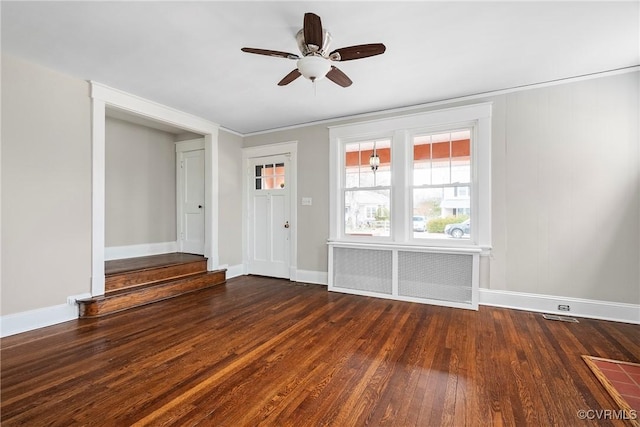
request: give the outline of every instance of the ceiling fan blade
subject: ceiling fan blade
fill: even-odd
[[[330,70],[327,74],[326,77],[330,80],[342,87],[346,87],[351,86],[352,82],[348,76],[341,71],[336,67],[332,66]]]
[[[377,55],[384,53],[386,49],[385,45],[381,43],[376,43],[374,44],[368,44],[352,46],[334,50],[329,56],[333,61],[345,61],[359,59]]]
[[[279,86],[283,86],[288,84],[295,80],[296,79],[301,76],[301,74],[298,69],[295,69],[292,71],[283,78],[278,84]]]
[[[278,57],[290,59],[299,59],[299,56],[295,54],[279,51],[270,50],[253,48],[244,47],[241,49],[243,52],[250,53]]]
[[[303,26],[305,43],[317,46],[319,48],[321,48],[323,44],[323,32],[321,20],[319,16],[312,13],[305,13],[304,18]]]

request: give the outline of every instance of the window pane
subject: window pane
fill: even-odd
[[[418,186],[435,184],[470,183],[471,179],[470,150],[470,140],[471,132],[466,130],[428,135],[420,135],[413,138],[413,185]]]
[[[470,188],[466,186],[454,187],[426,188],[413,190],[413,238],[465,239],[469,239],[470,227],[469,223],[470,213]]]
[[[384,140],[364,141],[353,143],[349,143],[345,145],[345,188],[354,188],[391,186],[391,141],[387,139]],[[377,168],[372,168],[372,159],[376,159],[378,166]]]
[[[471,177],[471,130],[463,130],[426,135],[418,135],[413,138],[413,201],[412,224],[414,238],[469,239],[470,226],[468,220],[471,214],[471,193],[470,189]]]
[[[368,170],[363,168],[360,173],[360,180],[359,187],[374,187],[375,185],[375,179],[374,172],[370,169]]]
[[[350,235],[383,236],[390,236],[390,190],[377,190],[373,191],[361,190],[345,191],[345,234]]]
[[[451,165],[451,183],[471,183],[471,168],[470,159],[461,160],[453,159]]]
[[[391,140],[380,140],[375,142],[375,155],[379,156],[380,162],[375,174],[375,186],[391,186]]]
[[[346,188],[350,188],[359,187],[359,167],[351,167],[346,169],[345,184]]]
[[[449,158],[445,159],[432,159],[432,184],[443,184],[450,183],[450,159]]]

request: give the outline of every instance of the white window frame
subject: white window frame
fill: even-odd
[[[413,203],[413,190],[417,188],[423,188],[420,185],[416,186],[413,182],[413,177],[414,157],[413,159],[414,138],[420,135],[446,133],[459,130],[469,129],[471,133],[471,149],[470,153],[471,161],[471,181],[469,184],[471,196],[470,204],[471,218],[471,234],[469,239],[452,240],[443,238],[415,238],[412,232],[412,224],[408,224],[411,228],[408,235],[408,243],[415,244],[421,246],[439,246],[452,247],[474,246],[478,240],[479,229],[476,225],[475,217],[476,215],[476,195],[478,184],[475,174],[478,168],[474,163],[476,158],[476,136],[477,124],[473,120],[472,122],[460,123],[454,126],[440,126],[413,130],[409,132],[409,147],[406,165],[408,177],[408,195],[409,211],[413,217],[414,208]],[[445,183],[441,184],[433,184],[431,188],[453,188],[456,186],[452,183]],[[465,182],[459,186],[467,186]]]
[[[339,169],[340,176],[338,181],[340,186],[337,190],[340,194],[338,196],[340,200],[340,209],[342,209],[343,214],[339,223],[341,236],[348,236],[349,241],[362,241],[391,242],[393,237],[393,215],[391,215],[390,236],[363,236],[356,234],[345,234],[344,213],[346,211],[345,201],[345,191],[389,190],[391,200],[390,207],[390,211],[393,211],[393,200],[394,192],[393,179],[390,185],[366,187],[346,187],[346,164],[345,148],[347,144],[362,142],[387,140],[391,140],[391,165],[390,170],[393,177],[393,169],[394,149],[393,141],[394,137],[393,133],[386,132],[366,135],[358,135],[352,138],[343,138],[340,142],[341,169]]]
[[[440,247],[478,249],[485,251],[491,249],[491,116],[492,104],[487,102],[371,121],[329,127],[330,145],[330,229],[329,242],[353,242],[377,244],[408,245],[424,247]],[[472,129],[472,186],[471,190],[472,234],[471,239],[466,240],[440,239],[414,239],[412,229],[412,179],[413,157],[412,153],[413,135],[426,132],[446,131],[467,126]],[[359,236],[351,236],[344,233],[344,214],[345,210],[343,193],[345,182],[345,162],[344,147],[346,143],[366,139],[380,139],[391,135],[391,169],[392,173],[391,198],[391,237]]]

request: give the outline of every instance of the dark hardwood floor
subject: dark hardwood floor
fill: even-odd
[[[538,313],[483,307],[478,312],[331,293],[324,287],[259,277],[230,278],[227,284],[102,318],[82,319],[1,339],[1,421],[3,426],[84,425],[325,426],[530,426],[629,425],[619,420],[580,420],[578,410],[618,409],[581,358],[583,354],[640,363],[640,326],[583,319],[578,324],[544,320]]]

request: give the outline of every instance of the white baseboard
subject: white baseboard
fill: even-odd
[[[323,285],[328,285],[328,273],[319,271],[300,270],[296,270],[295,281],[299,282]]]
[[[69,297],[68,303],[11,314],[0,317],[0,336],[4,337],[36,329],[45,327],[72,320],[77,319],[79,314],[78,307],[75,302],[76,297]],[[90,294],[85,295],[90,296]]]
[[[217,268],[222,269],[226,269],[226,279],[229,279],[240,276],[245,275],[245,271],[244,266],[243,264],[233,265],[234,266],[229,266],[226,264],[222,265],[221,265]]]
[[[145,256],[177,252],[178,250],[178,241],[173,241],[171,242],[164,242],[143,244],[123,246],[109,247],[105,247],[105,260],[112,260]]]
[[[479,288],[479,304],[483,305],[538,312],[556,314],[574,317],[581,317],[636,324],[640,324],[640,305],[633,304],[603,301],[535,294]],[[570,305],[570,311],[558,311],[558,305]]]

